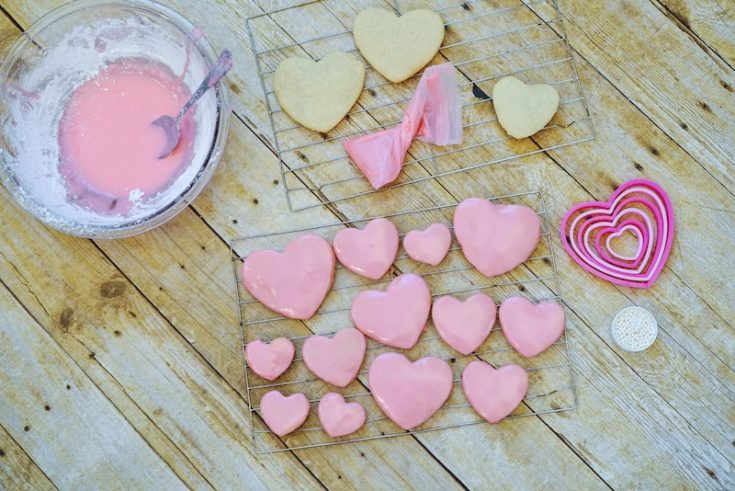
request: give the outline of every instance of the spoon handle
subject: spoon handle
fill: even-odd
[[[176,121],[178,123],[185,113],[200,99],[202,95],[217,83],[232,67],[232,52],[228,49],[223,49],[215,64],[204,79],[200,85],[181,110],[177,116]]]

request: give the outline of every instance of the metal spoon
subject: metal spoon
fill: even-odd
[[[180,111],[175,118],[167,115],[162,116],[153,121],[152,125],[160,127],[164,131],[166,138],[166,144],[162,153],[160,154],[159,159],[162,159],[168,156],[178,144],[180,137],[180,122],[182,118],[186,113],[201,97],[206,92],[211,88],[229,71],[232,66],[232,52],[228,49],[224,49],[217,60],[200,85]]]

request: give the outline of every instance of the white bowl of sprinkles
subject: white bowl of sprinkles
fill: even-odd
[[[641,307],[635,306],[623,309],[619,312],[612,321],[611,330],[612,338],[617,345],[624,350],[630,352],[639,352],[648,348],[655,342],[658,332],[657,322],[653,315],[647,310]]]

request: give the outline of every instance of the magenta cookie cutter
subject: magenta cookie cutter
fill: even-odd
[[[562,218],[560,229],[562,245],[571,258],[584,269],[594,275],[615,284],[637,288],[650,288],[659,276],[669,256],[673,240],[675,225],[673,207],[667,194],[657,183],[643,179],[635,179],[621,184],[607,202],[592,201],[574,205]],[[612,250],[611,240],[629,231],[637,239],[637,251],[631,255],[624,255]]]

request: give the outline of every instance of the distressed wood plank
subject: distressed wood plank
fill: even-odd
[[[53,490],[57,489],[49,479],[37,465],[20,446],[16,443],[8,432],[0,425],[0,488],[6,489],[29,490]]]

